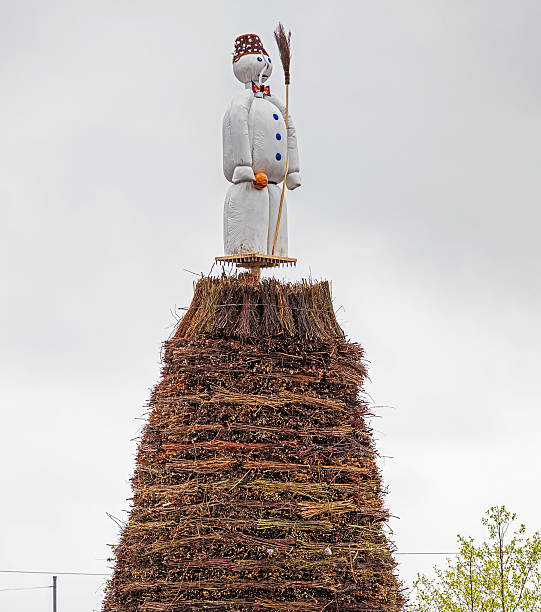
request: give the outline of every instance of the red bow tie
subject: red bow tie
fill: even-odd
[[[269,86],[263,85],[262,85],[260,89],[259,85],[252,81],[252,91],[255,93],[260,92],[264,94],[269,96],[271,95]]]

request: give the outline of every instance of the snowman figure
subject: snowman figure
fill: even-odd
[[[285,108],[265,84],[272,72],[271,58],[265,50],[259,37],[254,34],[245,34],[236,38],[233,61],[233,73],[246,87],[234,97],[225,114],[223,122],[223,167],[225,176],[232,184],[227,193],[224,208],[224,247],[225,255],[248,253],[272,254],[278,218],[287,158],[286,186],[292,191],[301,185],[296,133],[292,120],[288,117],[288,133],[286,134]],[[287,214],[284,200],[282,208],[274,255],[288,257]]]

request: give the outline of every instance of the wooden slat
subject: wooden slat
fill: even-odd
[[[215,257],[215,261],[218,262],[236,264],[237,266],[256,267],[272,267],[296,265],[297,259],[293,258],[257,253],[241,253]]]

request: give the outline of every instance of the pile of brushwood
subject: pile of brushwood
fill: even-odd
[[[165,343],[162,379],[152,393],[149,417],[139,447],[133,485],[133,505],[116,550],[116,565],[103,606],[106,612],[173,612],[189,610],[353,611],[380,612],[403,610],[403,599],[394,570],[395,564],[384,527],[389,514],[382,504],[383,492],[371,432],[365,421],[369,410],[360,393],[366,374],[360,346],[347,341],[336,320],[328,282],[281,283],[275,280],[252,283],[242,277],[203,278],[196,284],[194,299],[172,338]]]

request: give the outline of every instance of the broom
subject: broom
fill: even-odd
[[[288,169],[289,147],[289,141],[288,120],[289,116],[288,107],[289,95],[290,73],[289,69],[290,67],[291,54],[290,45],[291,31],[287,35],[283,26],[280,22],[274,33],[279,51],[284,73],[286,92],[286,161],[283,182],[280,204],[279,208],[276,228],[273,242],[272,255],[274,255],[275,251],[284,200],[287,173]]]

